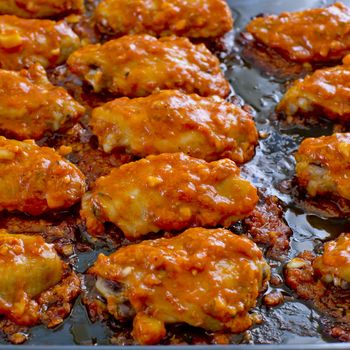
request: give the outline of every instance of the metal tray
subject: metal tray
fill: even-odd
[[[314,214],[306,213],[297,206],[289,195],[281,192],[279,184],[284,180],[292,178],[294,174],[294,160],[292,156],[301,140],[306,136],[316,136],[332,133],[332,126],[327,124],[320,127],[284,126],[273,118],[275,104],[282,95],[285,82],[266,76],[240,59],[240,52],[238,48],[230,54],[221,57],[226,74],[237,94],[256,110],[256,122],[259,130],[270,135],[261,141],[255,158],[242,168],[243,175],[253,181],[256,186],[281,199],[286,204],[285,219],[293,230],[289,259],[304,250],[312,250],[321,242],[336,236],[350,226],[348,221],[323,218]],[[299,300],[286,301],[283,305],[268,310],[262,306],[258,308],[264,316],[264,323],[249,330],[253,344],[269,344],[256,346],[251,344],[229,345],[224,348],[245,350],[260,349],[311,350],[350,349],[350,344],[336,344],[336,340],[325,337],[322,333],[322,318],[310,305]],[[93,344],[98,345],[97,349],[117,349],[123,346],[108,346],[110,333],[105,323],[91,323],[80,299],[78,299],[70,317],[66,319],[64,323],[54,330],[49,330],[42,326],[31,328],[31,336],[26,344],[17,346],[10,345],[0,338],[0,350],[19,348],[24,349],[45,349],[54,350],[73,349],[88,350],[96,348]],[[235,34],[237,35],[252,17],[262,13],[279,13],[283,11],[291,11],[326,5],[332,1],[301,0],[229,0],[235,19]],[[75,269],[82,274],[92,263],[100,252],[108,251],[108,248],[99,248],[92,252],[78,253]],[[200,345],[199,350],[212,350],[222,348],[222,346]],[[275,263],[274,270],[280,273],[284,263]],[[158,346],[157,349],[174,350],[176,346]],[[292,292],[284,285],[283,293],[293,296]],[[144,347],[130,346],[127,348],[137,350]],[[350,6],[350,0],[342,0],[346,5]],[[182,346],[186,349],[192,346]]]

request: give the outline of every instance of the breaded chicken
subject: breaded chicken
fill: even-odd
[[[21,142],[0,137],[0,211],[5,210],[11,211],[15,210],[27,213],[33,215],[39,215],[50,210],[61,210],[71,206],[79,201],[85,191],[85,178],[78,168],[63,158],[51,148],[37,146],[32,139]]]
[[[182,322],[212,331],[227,330],[236,333],[243,332],[253,324],[248,311],[256,305],[256,301],[270,275],[270,270],[260,249],[250,240],[224,229],[209,230],[202,228],[192,228],[174,238],[151,240],[121,248],[109,256],[100,255],[88,273],[98,276],[96,287],[107,300],[109,312],[117,319],[121,320],[133,317],[133,335],[139,344],[156,344],[166,335],[165,324]]]
[[[84,112],[85,108],[72,98],[65,89],[52,85],[47,78],[46,73],[42,66],[38,65],[33,65],[27,70],[23,70],[19,72],[14,71],[0,70],[0,134],[20,140],[29,139],[39,139],[47,132],[53,132],[58,130],[67,124],[71,124],[78,120]]]
[[[153,154],[183,152],[191,156],[204,159],[210,161],[222,158],[228,158],[240,163],[250,160],[254,155],[255,147],[258,141],[258,134],[252,117],[242,109],[217,97],[201,97],[197,95],[187,95],[177,90],[165,90],[143,98],[130,99],[126,97],[109,102],[93,110],[90,124],[94,133],[98,138],[103,150],[108,153],[118,149],[124,149],[128,152],[141,157]]]
[[[64,21],[58,22],[47,20],[24,19],[9,15],[0,16],[0,68],[10,70],[18,70],[23,68],[27,68],[34,63],[39,63],[45,68],[54,67],[65,62],[68,56],[80,46],[80,39],[70,28]]]
[[[318,70],[305,78],[295,81],[287,91],[283,98],[277,107],[277,112],[283,113],[288,116],[292,116],[296,114],[320,114],[329,118],[338,120],[347,123],[350,119],[350,56],[346,56],[343,61],[343,65]]]
[[[73,13],[82,13],[84,10],[84,0],[0,0],[0,14],[15,15],[19,17],[30,18],[42,18],[67,15]]]
[[[114,94],[132,97],[139,97],[146,96],[159,89],[179,89],[188,93],[197,93],[202,96],[218,95],[225,98],[230,92],[230,87],[219,67],[219,60],[202,44],[194,45],[187,38],[167,37],[159,39],[148,35],[131,35],[109,41],[104,44],[88,45],[74,52],[67,61],[68,66],[72,72],[81,77],[92,86],[95,92],[106,90]]]
[[[306,139],[302,142],[298,151],[295,156],[297,162],[296,169],[296,175],[300,186],[306,189],[310,196],[332,194],[350,200],[350,188],[349,184],[350,178],[350,133],[338,133],[331,136],[325,136],[317,138],[310,138]]]
[[[102,0],[95,10],[95,18],[100,32],[121,36],[129,34],[138,34],[145,33],[156,36],[165,36],[173,34],[180,36],[185,36],[195,38],[207,38],[220,37],[232,29],[233,25],[232,15],[229,7],[225,0],[130,0]]]
[[[276,50],[290,60],[300,62],[323,62],[342,59],[344,55],[350,52],[350,9],[340,2],[338,2],[325,8],[309,9],[299,12],[284,12],[278,16],[274,15],[256,18],[249,23],[246,30],[252,34],[256,40],[271,48]]]
[[[88,231],[92,234],[100,234],[104,232],[104,222],[112,222],[121,229],[126,237],[131,239],[141,237],[151,232],[157,232],[161,230],[179,230],[193,226],[214,227],[218,225],[228,226],[234,222],[247,216],[254,208],[258,200],[256,188],[248,181],[239,177],[240,172],[234,162],[228,159],[210,163],[186,155],[182,153],[174,153],[147,157],[141,160],[123,165],[119,168],[113,169],[109,175],[99,178],[92,187],[92,191],[86,194],[83,198],[81,216],[85,220]]]

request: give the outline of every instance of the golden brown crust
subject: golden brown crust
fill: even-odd
[[[95,12],[95,17],[99,30],[105,33],[112,34],[120,36],[130,34],[138,34],[145,33],[156,36],[165,36],[173,34],[179,36],[185,36],[195,38],[205,38],[220,37],[233,28],[233,21],[230,9],[225,0],[150,0],[138,0],[134,1],[124,0],[103,0],[98,5]]]
[[[47,20],[24,19],[13,16],[4,15],[0,17],[0,68],[10,70],[18,70],[23,68],[27,68],[34,63],[39,63],[45,68],[54,67],[65,62],[68,56],[80,46],[80,41],[78,37],[64,21],[56,22]]]
[[[274,15],[256,18],[250,22],[246,28],[256,39],[265,45],[278,51],[292,61],[305,62],[314,62],[321,61],[340,60],[346,54],[350,52],[350,9],[340,2],[338,2],[328,7],[316,9],[309,9],[299,12],[284,12],[278,16]]]
[[[223,229],[209,230],[201,228],[187,230],[175,238],[148,241],[122,248],[108,257],[101,254],[89,272],[100,277],[96,286],[107,299],[108,309],[116,318],[124,318],[117,306],[128,300],[135,314],[133,335],[140,344],[157,344],[165,334],[164,323],[186,322],[191,325],[214,331],[227,329],[233,332],[242,332],[253,324],[248,312],[255,305],[257,297],[269,276],[269,268],[259,248],[250,240]],[[112,291],[108,286],[108,281],[122,284],[120,291]]]
[[[187,38],[167,37],[157,39],[148,35],[131,35],[109,41],[104,44],[88,45],[74,52],[66,61],[71,71],[81,77],[93,87],[95,92],[106,90],[116,95],[122,95],[132,97],[139,97],[146,96],[159,89],[179,89],[188,93],[197,93],[202,96],[218,95],[225,98],[230,92],[229,85],[219,67],[219,60],[202,44],[194,45]]]
[[[142,98],[130,99],[125,97],[116,99],[93,110],[90,124],[94,134],[98,136],[100,145],[108,153],[114,150],[122,149],[141,157],[153,154],[183,152],[191,156],[211,161],[223,158],[229,158],[240,164],[249,160],[254,156],[255,147],[258,141],[258,134],[251,116],[242,109],[217,97],[204,98],[197,95],[187,95],[179,91],[167,90]]]
[[[11,211],[15,210],[35,215],[39,215],[50,210],[59,210],[67,208],[78,202],[85,191],[85,178],[78,168],[69,162],[65,160],[56,152],[50,148],[37,146],[32,140],[21,142],[0,137],[0,210],[6,210]]]
[[[65,89],[52,85],[47,78],[45,71],[40,65],[32,65],[29,70],[23,70],[19,72],[0,70],[0,130],[2,135],[15,138],[19,140],[30,139],[38,139],[44,136],[45,132],[53,132],[58,130],[67,124],[77,121],[82,115],[85,109],[69,95]]]
[[[152,232],[157,232],[161,230],[179,230],[193,226],[211,227],[219,225],[228,226],[238,220],[247,216],[254,208],[258,200],[256,188],[249,182],[239,177],[239,170],[233,161],[226,159],[210,163],[186,155],[181,153],[151,156],[133,163],[126,164],[114,170],[107,176],[99,178],[92,187],[92,191],[86,194],[83,199],[81,214],[91,234],[100,234],[104,232],[103,222],[111,222],[118,226],[128,238],[137,238]]]

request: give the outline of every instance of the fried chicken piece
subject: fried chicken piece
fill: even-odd
[[[233,23],[232,14],[225,0],[150,0],[102,0],[96,9],[95,13],[95,17],[99,30],[104,33],[121,36],[129,34],[138,34],[145,33],[156,36],[165,36],[173,34],[179,36],[185,36],[195,38],[213,38],[222,36],[233,28]]]
[[[313,197],[317,195],[333,194],[350,200],[350,188],[349,184],[350,174],[350,133],[337,133],[330,136],[325,136],[317,138],[309,138],[304,140],[301,144],[298,151],[295,156],[297,162],[296,169],[296,174],[299,185],[306,189],[309,195]]]
[[[1,276],[0,293],[0,314],[21,325],[33,325],[37,323],[39,318],[39,311],[38,304],[32,299],[56,284],[62,279],[64,270],[64,265],[51,244],[46,244],[41,236],[33,236],[18,234],[10,234],[5,230],[0,230],[0,272]]]
[[[299,12],[284,12],[278,16],[274,15],[256,18],[250,22],[246,28],[247,31],[252,34],[257,41],[262,43],[266,46],[276,50],[290,60],[300,62],[323,62],[342,59],[344,55],[350,52],[350,9],[340,2],[338,2],[325,8],[313,9],[309,9]]]
[[[104,232],[104,222],[112,222],[122,230],[127,238],[133,239],[141,237],[151,232],[157,232],[161,230],[179,230],[193,226],[199,226],[210,227],[220,225],[228,226],[232,223],[247,216],[254,208],[258,199],[257,192],[250,182],[239,177],[240,172],[234,162],[228,159],[210,163],[186,155],[182,153],[174,153],[148,157],[141,160],[123,165],[117,169],[113,169],[109,175],[99,178],[92,187],[92,191],[83,196],[81,216],[85,219],[88,231],[92,234],[100,234]]]
[[[130,99],[126,97],[117,99],[93,110],[90,124],[94,133],[98,138],[103,150],[108,153],[121,148],[132,154],[142,157],[153,154],[183,152],[191,156],[211,161],[226,157],[240,163],[250,160],[254,155],[255,147],[258,141],[258,134],[252,117],[242,109],[217,97],[210,97],[204,98],[197,95],[187,95],[177,90],[167,90],[142,98]]]
[[[350,119],[350,55],[343,58],[343,65],[318,70],[303,79],[296,80],[287,91],[277,108],[277,112],[282,112],[288,116],[292,116],[299,113],[306,115],[311,113],[315,114],[320,113],[332,120],[335,119],[347,123]]]
[[[12,137],[20,140],[29,139],[38,139],[44,136],[45,132],[53,132],[68,124],[76,121],[81,117],[85,110],[85,108],[72,98],[65,89],[52,85],[47,78],[46,72],[41,65],[32,65],[29,70],[23,70],[19,72],[14,71],[0,70],[0,133],[8,137]]]
[[[48,20],[23,19],[15,16],[9,16],[5,15],[0,17],[0,68],[10,70],[18,70],[23,68],[27,68],[34,63],[39,63],[45,68],[54,67],[65,62],[68,56],[80,46],[80,42],[79,38],[64,21],[56,22]]]
[[[105,89],[114,94],[132,97],[139,97],[146,96],[159,89],[179,89],[188,93],[197,93],[202,96],[218,95],[225,98],[230,92],[230,87],[219,67],[219,60],[202,44],[194,45],[187,38],[167,37],[159,39],[148,35],[131,35],[109,41],[104,44],[88,45],[74,52],[66,61],[71,71],[81,77],[92,86],[95,92],[99,92]]]
[[[50,210],[61,210],[69,207],[79,201],[85,191],[85,178],[78,168],[63,158],[51,148],[37,146],[33,140],[27,140],[23,142],[7,139],[0,136],[0,210],[6,210],[11,211],[16,210],[33,215],[39,215]]]
[[[70,14],[75,13],[80,13],[84,12],[84,0],[16,0],[0,0],[0,14],[15,15],[20,17],[29,18],[43,18],[55,16],[61,16]]]
[[[124,247],[109,256],[100,255],[88,273],[98,276],[96,287],[107,300],[109,312],[117,319],[123,320],[134,316],[133,335],[140,344],[156,344],[166,335],[165,324],[182,322],[212,331],[227,330],[236,333],[243,332],[252,325],[252,320],[248,312],[256,305],[256,300],[269,278],[270,270],[260,249],[250,240],[224,229],[216,229],[192,228],[175,237],[168,239],[162,238]]]

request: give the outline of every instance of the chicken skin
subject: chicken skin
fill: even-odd
[[[113,94],[131,97],[139,97],[146,96],[159,89],[179,89],[188,93],[197,93],[202,96],[218,95],[225,98],[230,92],[230,87],[219,67],[219,61],[203,44],[197,45],[192,44],[187,38],[167,37],[159,39],[148,35],[132,35],[109,41],[104,44],[88,45],[74,52],[66,62],[72,72],[81,77],[92,86],[95,92],[106,90]]]
[[[177,323],[182,322],[212,331],[227,330],[236,333],[243,332],[253,324],[248,312],[256,305],[256,300],[269,277],[270,271],[261,251],[255,244],[247,238],[234,234],[226,229],[216,229],[192,228],[177,236],[169,239],[162,238],[124,247],[109,256],[100,255],[89,273],[97,276],[96,287],[107,300],[109,312],[117,319],[123,320],[134,316],[133,335],[139,344],[157,344],[166,334],[165,323]]]
[[[68,56],[80,46],[80,39],[70,28],[64,21],[56,22],[48,20],[23,19],[15,16],[9,16],[5,15],[0,17],[0,68],[8,70],[18,70],[23,68],[27,68],[34,63],[39,63],[45,68],[49,68],[54,67],[65,62]]]
[[[82,13],[84,10],[84,0],[16,0],[0,0],[0,14],[15,15],[19,17],[28,18],[44,18],[56,16],[60,16],[67,15],[73,13]]]
[[[140,34],[145,33],[156,36],[165,36],[173,34],[179,36],[185,36],[195,38],[207,38],[220,37],[233,28],[233,21],[230,9],[225,0],[151,0],[102,0],[95,11],[95,16],[98,28],[101,32],[121,36],[129,34]]]
[[[0,70],[0,133],[7,137],[12,137],[20,140],[29,139],[39,139],[47,132],[52,132],[56,131],[68,123],[76,122],[84,112],[85,108],[73,99],[63,88],[52,85],[47,78],[45,70],[39,65],[34,65],[27,70],[23,70],[18,72],[14,71]]]
[[[303,141],[295,157],[297,162],[296,169],[296,175],[300,186],[306,189],[309,195],[313,197],[317,195],[333,194],[344,198],[350,200],[350,188],[349,184],[350,172],[350,133],[338,133],[331,136],[327,136],[316,138],[308,138]]]
[[[350,52],[350,9],[340,2],[338,2],[328,7],[316,9],[308,9],[304,11],[291,13],[285,12],[278,16],[274,15],[256,18],[249,23],[246,30],[253,35],[256,40],[284,55],[288,59],[292,61],[313,63],[314,62],[325,62],[335,60],[341,60],[346,54]]]
[[[9,140],[0,136],[0,211],[5,210],[11,211],[15,210],[27,213],[33,215],[39,215],[50,210],[61,210],[69,207],[79,201],[85,191],[85,180],[83,175],[77,167],[65,160],[56,152],[50,148],[37,146],[32,140],[21,141]]]
[[[92,234],[100,234],[104,232],[104,222],[111,222],[121,229],[126,237],[130,239],[135,239],[152,232],[157,232],[161,230],[179,230],[193,226],[213,227],[219,225],[228,226],[234,222],[247,216],[254,208],[258,200],[257,191],[250,182],[239,177],[240,172],[234,162],[228,159],[210,163],[186,155],[182,153],[174,153],[147,157],[138,161],[126,164],[117,169],[113,169],[109,175],[99,178],[92,187],[92,191],[83,196],[81,216],[85,220],[88,231]]]
[[[318,113],[330,119],[335,119],[347,123],[350,119],[350,55],[343,58],[343,65],[318,70],[305,78],[295,81],[288,90],[279,104],[277,108],[277,112],[283,113],[289,116],[300,114],[306,115],[312,113]]]
[[[18,324],[25,325],[32,325],[37,323],[39,315],[38,304],[32,299],[56,284],[62,279],[64,270],[64,265],[51,244],[46,244],[41,236],[33,236],[18,234],[10,234],[4,230],[0,230],[0,272],[1,276],[0,293],[0,315],[4,316]]]
[[[208,97],[204,98],[197,95],[187,95],[177,90],[167,90],[142,98],[130,99],[126,97],[117,99],[93,110],[90,124],[94,133],[98,138],[105,152],[109,153],[116,149],[124,148],[128,152],[143,157],[153,154],[183,152],[191,156],[211,161],[223,158],[228,158],[240,163],[250,160],[254,155],[254,151],[258,140],[258,136],[254,122],[251,116],[242,109],[217,97]]]

